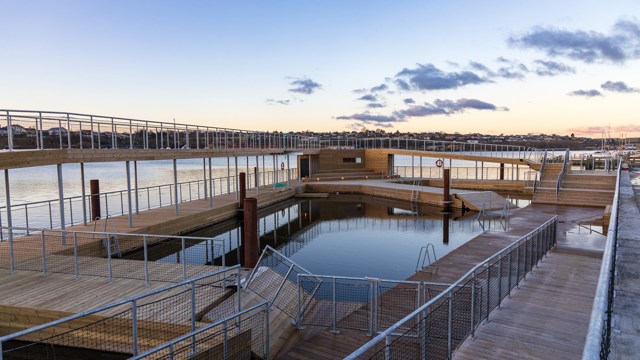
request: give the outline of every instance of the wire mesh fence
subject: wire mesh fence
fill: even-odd
[[[156,290],[47,323],[0,338],[3,359],[16,359],[33,358],[44,349],[63,357],[68,351],[89,350],[117,354],[128,357],[151,349],[181,336],[207,327],[214,321],[227,318],[237,313],[240,308],[240,267],[236,266],[211,273]],[[234,306],[216,306],[230,299]]]
[[[299,291],[298,282],[298,275],[305,274],[309,274],[309,272],[273,248],[267,245],[246,282],[244,288],[250,290],[269,302],[270,306],[275,306],[292,319],[297,319],[299,303],[307,304],[310,299],[311,294],[317,290],[312,286],[303,288],[304,291]]]
[[[450,359],[453,353],[469,335],[473,335],[476,329],[483,320],[487,320],[492,310],[500,306],[501,302],[520,282],[556,243],[556,233],[557,217],[553,217],[536,229],[475,267],[448,288],[388,328],[379,335],[347,357],[345,359]]]
[[[77,277],[86,275],[105,277],[109,279],[120,278],[144,280],[147,284],[152,281],[176,282],[211,272],[214,266],[226,267],[227,263],[226,258],[238,247],[237,238],[235,245],[221,239],[181,236],[72,231],[28,229],[24,228],[0,228],[7,235],[8,241],[0,242],[0,267],[12,271],[38,271],[44,274],[53,273],[71,274]]]
[[[300,274],[298,278],[299,293],[308,295],[301,298],[298,307],[298,318],[296,322],[300,326],[316,326],[329,327],[331,332],[337,332],[341,329],[361,330],[373,334],[392,325],[403,318],[440,292],[447,288],[449,284],[408,281],[386,280],[371,278],[364,278]],[[404,328],[413,326],[405,323]]]
[[[132,358],[132,360],[143,359],[269,359],[269,335],[268,331],[269,307],[266,301],[250,308],[182,336]]]

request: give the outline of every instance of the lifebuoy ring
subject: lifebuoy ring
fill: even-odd
[[[436,166],[438,167],[442,167],[443,165],[443,160],[439,159],[436,162]]]
[[[281,170],[284,170],[285,169],[285,165],[283,161],[280,166]]]

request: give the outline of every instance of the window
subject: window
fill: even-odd
[[[362,162],[362,158],[360,157],[357,157],[353,158],[343,158],[343,163],[352,163],[361,164]]]

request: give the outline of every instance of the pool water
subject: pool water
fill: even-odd
[[[259,213],[259,240],[261,250],[270,245],[313,274],[361,277],[374,277],[384,279],[404,279],[415,273],[421,247],[432,244],[437,258],[441,258],[483,231],[474,213],[461,213],[443,214],[441,208],[424,206],[412,210],[409,203],[351,195],[342,195],[331,198],[286,202]],[[242,231],[240,222],[233,220],[197,231],[189,235],[224,239],[232,250],[225,259],[228,266],[237,263],[241,257],[236,245]],[[210,263],[209,254],[204,255],[203,247],[193,246],[187,252],[189,259],[200,256],[202,263]],[[167,254],[166,250],[158,252],[163,256],[160,261],[179,262],[179,256]],[[218,259],[214,264],[220,264]]]

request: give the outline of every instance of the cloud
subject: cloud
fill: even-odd
[[[415,100],[411,98],[406,98],[402,101],[406,104],[414,104],[415,102]]]
[[[592,90],[576,90],[569,93],[567,94],[571,96],[576,96],[593,97],[602,96],[601,92],[595,89],[590,89]]]
[[[373,108],[371,109],[378,108],[384,108],[385,106],[385,105],[380,103],[374,102],[367,104],[367,108]]]
[[[539,66],[535,69],[535,73],[540,76],[554,76],[559,75],[565,73],[575,73],[575,68],[559,62],[554,61],[536,60],[533,62]]]
[[[376,92],[383,91],[388,89],[388,86],[384,83],[377,86],[372,87],[370,90],[372,92]]]
[[[438,115],[451,115],[457,113],[461,113],[469,109],[480,110],[503,111],[508,111],[509,109],[505,107],[498,107],[493,104],[482,101],[482,100],[461,98],[457,100],[449,100],[437,99],[432,103],[425,103],[422,105],[413,106],[407,109],[395,112],[396,116],[401,117],[420,117]]]
[[[530,48],[543,51],[552,57],[563,57],[587,63],[623,63],[628,60],[640,58],[640,25],[636,22],[625,20],[621,20],[615,23],[610,33],[606,34],[594,31],[574,30],[575,31],[553,28],[535,27],[524,35],[512,36],[507,40],[510,45],[525,48]]]
[[[266,99],[267,104],[272,105],[289,105],[290,103],[290,99],[279,100],[268,98],[270,99]]]
[[[621,81],[614,82],[610,81],[607,81],[601,85],[601,88],[608,91],[624,93],[639,93],[640,89],[636,88],[630,87],[625,83]]]
[[[463,112],[470,109],[478,110],[501,111],[510,111],[505,107],[498,107],[490,103],[475,99],[470,99],[462,98],[457,100],[448,100],[436,99],[433,104],[425,102],[423,105],[415,105],[406,109],[395,111],[390,115],[374,115],[368,112],[354,114],[347,116],[339,116],[335,118],[338,120],[355,120],[367,124],[384,127],[392,127],[395,122],[406,122],[408,117],[423,117],[439,115],[450,115]]]
[[[417,64],[417,67],[412,69],[405,68],[396,75],[396,83],[401,90],[432,90],[453,89],[467,85],[474,84],[479,84],[491,82],[491,80],[480,76],[472,71],[446,72],[437,68],[432,64]]]
[[[314,93],[316,90],[321,89],[321,85],[313,80],[306,78],[291,78],[293,79],[289,84],[293,87],[287,90],[291,92],[306,94],[308,95]]]
[[[378,100],[376,96],[371,94],[366,94],[357,99],[357,100],[366,101],[374,102]]]

